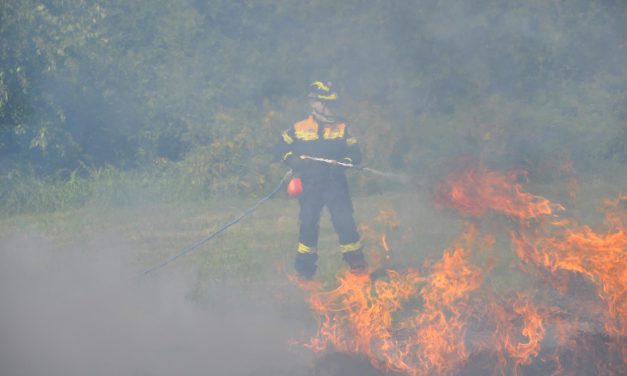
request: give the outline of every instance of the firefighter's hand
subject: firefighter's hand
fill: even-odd
[[[341,166],[346,169],[355,166],[350,158],[344,158],[339,161],[341,163],[350,165],[352,166]]]

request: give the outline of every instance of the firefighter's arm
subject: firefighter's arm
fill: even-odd
[[[299,157],[294,152],[292,147],[295,139],[294,133],[292,129],[288,129],[281,134],[281,138],[275,150],[275,156],[280,159],[285,163],[292,168],[296,169],[301,161]]]
[[[360,165],[362,162],[362,156],[358,141],[357,140],[348,127],[347,126],[346,135],[346,156],[342,162],[349,163],[355,165]]]

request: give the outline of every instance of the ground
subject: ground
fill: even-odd
[[[0,221],[1,273],[0,299],[6,309],[0,321],[0,365],[3,374],[57,375],[96,374],[164,375],[169,374],[281,375],[380,375],[364,358],[333,353],[315,354],[304,346],[316,330],[316,322],[300,288],[291,279],[291,265],[297,239],[297,202],[280,193],[249,217],[191,253],[147,276],[143,272],[208,234],[255,203],[258,198],[223,199],[197,203],[158,204],[152,206],[108,208],[89,206],[71,211],[4,218]],[[424,268],[425,262],[437,260],[470,220],[433,204],[433,185],[384,194],[356,196],[354,200],[355,215],[375,263],[402,271],[410,267]],[[566,204],[570,215],[594,226],[602,223],[602,215],[595,211],[601,199],[619,194],[621,184],[591,179],[581,183],[576,200],[568,197],[559,185],[529,185],[532,192]],[[319,281],[329,288],[334,287],[336,274],[344,267],[326,211],[321,224]],[[492,276],[497,291],[507,295],[525,280],[522,273],[505,270]],[[504,265],[515,256],[510,247],[497,237],[497,248],[504,250],[496,262]],[[382,253],[381,235],[389,246],[389,254]],[[479,226],[499,226],[488,219]]]

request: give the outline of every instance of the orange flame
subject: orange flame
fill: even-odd
[[[457,248],[452,251],[446,251],[440,261],[434,265],[425,285],[420,292],[424,302],[421,312],[410,321],[412,326],[416,328],[413,343],[415,357],[413,374],[442,374],[449,373],[466,360],[468,355],[464,341],[464,336],[467,318],[470,314],[468,307],[469,294],[478,289],[483,280],[482,271],[468,261],[469,254],[464,248]]]
[[[444,253],[443,258],[432,266],[430,275],[426,280],[413,269],[403,273],[387,270],[387,280],[376,280],[373,288],[368,278],[347,273],[338,277],[339,287],[329,292],[311,292],[309,303],[319,319],[318,335],[311,341],[309,347],[315,351],[324,351],[330,344],[338,351],[367,354],[373,365],[414,375],[449,372],[468,357],[464,341],[465,317],[470,314],[468,302],[469,294],[479,288],[483,279],[483,272],[468,261],[469,253],[462,246]],[[420,296],[423,302],[422,307],[414,312],[401,312],[408,317],[396,322],[392,319],[408,300]],[[418,285],[425,283],[419,290]]]
[[[531,262],[552,272],[565,271],[576,273],[585,277],[597,286],[599,298],[606,302],[608,317],[604,325],[609,334],[617,336],[626,336],[627,298],[627,231],[621,219],[621,213],[610,212],[607,221],[614,229],[605,232],[596,231],[585,225],[579,225],[572,221],[553,221],[549,229],[543,231],[539,234],[529,234],[527,230],[512,234],[512,240],[518,255],[525,261]]]
[[[392,270],[388,270],[389,281],[377,280],[372,290],[368,276],[360,276],[347,273],[338,277],[339,287],[331,291],[312,293],[309,299],[312,308],[319,318],[319,331],[317,337],[312,339],[309,346],[315,351],[322,351],[329,345],[340,351],[352,353],[361,353],[369,355],[374,362],[378,362],[379,356],[387,356],[391,348],[396,346],[392,340],[392,315],[401,307],[403,302],[416,294],[417,284],[423,280],[416,271],[410,271],[404,275]]]
[[[551,214],[555,211],[564,209],[561,205],[553,204],[548,200],[542,197],[523,192],[521,185],[516,181],[522,178],[526,178],[526,173],[521,171],[511,171],[505,174],[476,168],[470,168],[457,175],[453,175],[444,183],[440,185],[436,201],[439,205],[453,208],[465,214],[475,217],[482,217],[489,209],[522,220],[532,219]]]
[[[439,188],[436,201],[440,206],[454,209],[472,218],[475,224],[488,215],[505,217],[511,220],[498,222],[509,236],[498,238],[511,241],[513,259],[530,281],[513,286],[515,297],[498,298],[502,288],[494,286],[490,275],[495,258],[493,249],[499,242],[492,232],[481,234],[479,225],[469,225],[454,246],[444,251],[441,258],[425,268],[424,275],[412,268],[402,272],[388,269],[385,278],[372,281],[366,276],[357,276],[346,272],[337,277],[338,288],[327,291],[318,286],[303,286],[318,323],[318,332],[306,346],[317,352],[331,348],[343,352],[365,354],[376,368],[412,375],[441,375],[458,374],[480,351],[492,354],[494,374],[527,374],[524,368],[539,360],[552,364],[552,374],[581,373],[559,357],[562,348],[575,349],[579,344],[575,338],[586,328],[592,327],[596,322],[612,340],[606,343],[608,353],[619,354],[620,360],[596,365],[597,372],[611,374],[624,367],[627,357],[625,341],[627,313],[627,194],[621,194],[617,200],[605,200],[607,231],[601,231],[579,224],[573,219],[558,217],[565,208],[541,196],[528,193],[522,189],[520,179],[526,176],[523,172],[501,173],[478,168],[470,168],[450,177]],[[568,275],[581,276],[595,287],[597,297],[584,297],[585,302],[576,299],[578,306],[557,302],[553,297],[568,294]],[[384,252],[389,255],[386,233],[399,226],[392,211],[380,211],[377,222],[386,226],[379,240]],[[556,349],[543,351],[543,341],[553,337]],[[548,285],[529,291],[528,284],[552,282]],[[480,267],[476,261],[483,257],[489,266]],[[580,318],[590,306],[595,308],[584,318]],[[378,231],[370,230],[367,235],[375,239]]]
[[[531,358],[538,355],[541,341],[545,334],[542,317],[533,305],[525,297],[519,296],[519,299],[513,305],[514,312],[523,318],[524,324],[521,334],[528,339],[526,342],[513,343],[509,336],[506,337],[506,347],[510,355],[516,359],[515,371],[520,364],[530,364]],[[517,374],[516,370],[514,373]]]
[[[381,236],[381,242],[386,255],[386,258],[389,259],[390,257],[390,249],[387,242],[387,237],[385,234]]]

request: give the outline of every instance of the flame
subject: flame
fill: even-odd
[[[381,243],[385,252],[386,258],[387,259],[391,258],[390,257],[390,249],[387,242],[387,235],[385,234],[381,236]]]
[[[413,376],[458,374],[483,353],[490,360],[492,370],[485,373],[507,375],[530,374],[527,367],[542,362],[554,375],[587,372],[576,368],[579,363],[571,361],[574,354],[583,352],[581,333],[600,330],[610,339],[600,344],[608,355],[595,364],[597,374],[617,374],[627,361],[626,329],[627,307],[627,193],[622,193],[616,200],[604,200],[606,230],[579,224],[574,218],[560,218],[566,208],[541,196],[526,192],[521,185],[527,174],[520,171],[500,172],[474,167],[452,175],[440,186],[435,200],[439,206],[456,210],[470,220],[465,230],[450,248],[444,250],[439,260],[427,262],[420,272],[415,268],[400,271],[387,268],[385,277],[371,281],[368,276],[357,276],[344,271],[337,276],[337,288],[326,290],[319,285],[302,286],[318,324],[318,332],[306,345],[318,353],[332,348],[336,351],[366,355],[374,367]],[[365,238],[381,246],[375,250],[389,257],[388,232],[397,231],[399,224],[394,211],[387,209],[378,213],[375,228],[363,227]],[[507,277],[492,275],[497,255],[507,253],[496,245],[510,241],[512,251],[509,259],[526,279],[506,288],[494,282]],[[592,296],[578,295],[569,285],[571,279],[583,281],[591,286]],[[485,218],[497,218],[501,220],[488,222],[489,232],[478,224]],[[495,228],[503,233],[494,235]],[[563,359],[563,353],[572,354]]]
[[[489,210],[522,220],[528,220],[552,214],[557,210],[563,210],[563,206],[551,202],[543,197],[524,192],[517,180],[526,179],[526,172],[516,170],[503,173],[476,168],[469,168],[458,174],[451,175],[447,181],[440,185],[436,201],[441,206],[453,208],[464,214],[476,217],[481,217]]]
[[[514,343],[510,336],[505,336],[505,346],[510,356],[516,359],[515,366],[515,370],[522,364],[530,364],[531,358],[538,355],[541,341],[544,337],[545,331],[543,324],[543,318],[537,310],[527,298],[519,295],[519,299],[513,303],[513,309],[515,313],[523,318],[523,327],[520,334],[527,340]],[[515,371],[516,374],[519,372]]]
[[[318,335],[312,339],[308,346],[315,351],[323,351],[329,344],[339,351],[353,353],[362,353],[368,355],[373,362],[378,362],[379,357],[393,358],[393,349],[398,345],[393,341],[392,330],[392,316],[402,305],[406,301],[416,293],[418,284],[423,280],[415,270],[402,274],[392,270],[387,270],[389,281],[377,280],[372,287],[368,276],[358,276],[347,272],[338,277],[339,286],[335,289],[327,292],[313,292],[309,298],[309,302],[319,321],[319,328]]]
[[[422,309],[417,316],[410,320],[411,326],[416,327],[412,343],[415,359],[412,374],[442,374],[449,373],[468,358],[468,354],[464,340],[467,318],[470,313],[468,309],[468,301],[470,293],[478,289],[483,280],[482,271],[468,261],[469,252],[462,248],[457,248],[451,251],[446,251],[440,261],[434,265],[426,285],[421,289],[420,294],[424,302]]]
[[[494,373],[519,375],[519,366],[529,364],[540,354],[541,343],[547,333],[544,324],[545,318],[543,313],[531,301],[530,297],[523,293],[517,293],[515,298],[509,298],[505,300],[492,299],[481,314],[490,316],[493,327],[492,334],[476,345],[480,349],[493,351],[499,360]]]
[[[607,319],[604,326],[610,335],[623,336],[627,335],[626,329],[627,305],[627,234],[624,228],[606,232],[597,232],[585,225],[574,229],[564,228],[554,236],[532,239],[522,236],[512,238],[518,254],[523,258],[547,269],[552,272],[565,271],[576,273],[585,277],[597,287],[599,298],[607,303]]]
[[[414,375],[449,372],[469,357],[464,341],[466,316],[470,315],[468,300],[471,292],[479,288],[483,280],[483,271],[469,261],[470,254],[461,245],[444,253],[442,259],[433,265],[428,278],[421,277],[417,271],[409,270],[403,273],[387,269],[387,280],[376,280],[373,288],[368,277],[344,273],[338,277],[339,287],[327,292],[310,290],[309,302],[319,321],[318,335],[308,345],[313,351],[322,351],[331,346],[338,351],[365,354],[375,366]],[[422,306],[414,311],[401,313],[407,318],[395,322],[394,318],[408,300],[418,296],[422,297]],[[473,231],[469,230],[460,241],[471,241]]]
[[[396,231],[400,223],[397,217],[397,213],[392,209],[388,207],[380,210],[375,220],[375,225],[371,226],[363,224],[359,226],[359,231],[362,237],[362,241],[366,244],[373,244],[378,243],[382,247],[372,246],[367,247],[366,252],[370,261],[371,266],[374,269],[380,268],[384,262],[388,262],[391,258],[391,252],[388,240],[388,234]]]
[[[528,230],[512,234],[512,241],[520,258],[540,266],[553,273],[564,271],[575,273],[586,278],[597,287],[599,298],[607,304],[605,328],[610,335],[623,336],[627,335],[626,329],[627,303],[627,230],[622,219],[624,215],[618,204],[625,196],[621,195],[617,201],[606,201],[606,205],[616,210],[606,212],[606,222],[610,224],[611,229],[606,231],[596,231],[586,225],[580,225],[573,221],[552,221],[549,229],[544,229],[538,234],[530,234]]]

